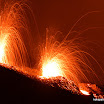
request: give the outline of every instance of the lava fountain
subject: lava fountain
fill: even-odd
[[[26,65],[30,62],[26,61],[29,60],[27,51],[26,47],[24,43],[24,39],[22,34],[23,32],[25,33],[25,37],[27,36],[32,37],[28,35],[29,33],[29,32],[27,24],[27,16],[24,9],[28,8],[26,4],[22,2],[18,2],[14,3],[12,1],[10,5],[10,3],[6,3],[4,4],[4,8],[1,9],[0,24],[0,61],[1,63],[5,63],[15,66],[19,67],[28,66]]]
[[[72,80],[77,84],[81,82],[82,80],[85,81],[89,82],[89,81],[85,74],[83,70],[89,70],[93,72],[94,73],[90,66],[89,66],[86,61],[87,59],[88,61],[87,56],[90,56],[94,61],[94,58],[88,53],[83,50],[84,45],[80,44],[83,41],[78,38],[78,37],[71,39],[65,39],[66,37],[60,41],[59,42],[56,36],[59,35],[61,36],[63,34],[60,32],[58,32],[54,34],[51,34],[51,30],[47,29],[46,32],[46,43],[41,46],[43,47],[40,47],[41,58],[40,62],[42,75],[44,77],[45,77],[62,76],[68,79]],[[97,78],[97,75],[93,76]]]

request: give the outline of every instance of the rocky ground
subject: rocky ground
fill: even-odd
[[[75,85],[73,81],[65,79],[65,78],[60,76],[56,77],[47,78],[36,76],[32,76],[26,75],[21,72],[15,71],[19,69],[17,69],[14,67],[8,65],[2,64],[0,64],[0,104],[38,104],[42,103],[53,104],[61,104],[59,103],[68,104],[74,103],[81,104],[90,104],[94,103],[93,100],[93,98],[98,98],[96,97],[103,98],[103,94],[100,88],[94,84],[90,84],[82,83],[78,86]],[[80,87],[81,88],[90,92],[90,95],[82,95],[80,91]]]

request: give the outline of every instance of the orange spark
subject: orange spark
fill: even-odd
[[[29,32],[28,32],[29,30],[28,29],[26,17],[27,17],[24,10],[24,7],[29,8],[25,6],[28,6],[26,5],[21,2],[9,3],[7,2],[2,9],[2,11],[0,15],[0,61],[1,63],[5,63],[15,66],[21,66],[19,67],[26,66],[27,64],[28,57],[27,52],[27,50],[23,40],[23,37],[28,37]],[[24,32],[25,34],[25,36],[24,36],[20,33]]]

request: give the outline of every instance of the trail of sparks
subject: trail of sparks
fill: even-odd
[[[41,71],[42,69],[42,75],[43,77],[60,76],[64,76],[65,78],[73,80],[75,83],[79,83],[81,79],[88,80],[87,77],[86,77],[81,69],[80,64],[87,66],[88,65],[84,65],[87,64],[82,60],[84,60],[85,56],[83,52],[81,52],[80,47],[80,43],[79,46],[76,44],[79,44],[74,42],[78,39],[67,40],[61,43],[61,42],[55,40],[57,40],[55,36],[50,34],[48,28],[47,31],[46,42],[45,46],[40,48],[41,54],[41,58],[40,62],[42,66]],[[83,61],[83,64],[82,63]]]
[[[1,11],[0,22],[0,61],[1,63],[5,63],[15,66],[26,66],[27,64],[28,57],[26,48],[24,43],[23,40],[21,33],[23,30],[26,34],[27,25],[25,17],[25,11],[23,11],[22,5],[24,5],[20,2],[17,2],[13,4],[11,2],[11,4],[6,3],[4,7],[3,11]]]

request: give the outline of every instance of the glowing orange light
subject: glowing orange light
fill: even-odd
[[[0,44],[0,62],[4,61],[2,60],[4,55],[4,44]]]
[[[15,66],[20,66],[18,67],[26,66],[28,63],[28,59],[27,50],[23,40],[23,37],[21,33],[21,29],[22,31],[26,31],[25,34],[25,35],[29,36],[29,38],[31,37],[27,31],[28,30],[29,32],[28,28],[28,25],[24,25],[27,24],[27,18],[24,17],[27,17],[25,11],[23,9],[24,7],[28,8],[27,7],[25,4],[24,6],[22,2],[17,2],[12,5],[10,4],[12,3],[7,2],[5,6],[5,7],[2,8],[2,13],[0,13],[0,63],[4,63],[9,64]],[[31,12],[31,10],[28,11]]]
[[[6,44],[5,40],[6,36],[3,38],[4,37],[1,38],[0,36],[0,62],[3,63],[4,63],[4,59],[3,61],[5,54],[5,44]]]
[[[80,90],[82,94],[86,95],[90,95],[89,92],[88,92],[84,90]]]
[[[60,71],[60,67],[59,63],[56,62],[58,61],[52,60],[44,64],[43,63],[43,68],[42,69],[43,71],[42,76],[44,77],[48,77],[46,78],[50,77],[61,76],[63,76],[62,73],[61,69]]]

